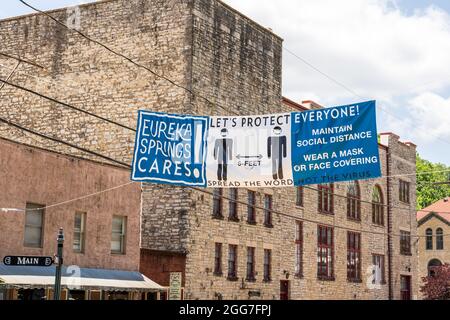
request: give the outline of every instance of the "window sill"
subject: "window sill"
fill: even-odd
[[[225,218],[223,216],[217,215],[212,215],[212,219],[222,220]]]
[[[400,252],[400,255],[407,256],[412,256],[412,253],[410,252]]]
[[[318,280],[323,281],[335,281],[335,277],[333,276],[329,277],[325,276],[318,276]]]
[[[216,276],[221,276],[219,277],[223,276],[223,273],[221,272],[214,272],[213,275]]]
[[[304,277],[302,273],[298,273],[294,275],[294,278],[298,279],[302,279]]]
[[[359,223],[361,222],[361,219],[359,218],[355,218],[347,216],[347,220]]]
[[[334,212],[320,211],[319,209],[318,213],[321,214],[326,215],[330,215],[328,216],[334,215]]]
[[[263,279],[264,284],[265,283],[269,283],[272,282],[272,279],[268,278],[267,278]]]
[[[304,207],[304,205],[300,204],[296,204],[296,207],[299,208],[303,209]]]
[[[256,282],[256,278],[252,277],[254,278],[246,278],[246,282]]]
[[[377,227],[383,228],[386,226],[384,224],[380,224],[372,222],[372,226]]]
[[[228,276],[227,279],[229,281],[234,281],[232,282],[238,281],[239,278],[235,276]]]
[[[240,221],[239,218],[235,217],[228,217],[228,221],[233,222],[239,222]]]
[[[123,252],[111,252],[111,255],[116,256],[121,256],[126,254]]]
[[[361,279],[347,278],[347,281],[351,283],[362,283],[362,280]]]
[[[255,221],[247,221],[247,224],[251,225],[255,225],[258,223]]]
[[[272,223],[264,223],[264,226],[268,228],[273,228],[274,227]]]

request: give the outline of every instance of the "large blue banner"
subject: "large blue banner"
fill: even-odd
[[[375,100],[351,105],[288,113],[264,115],[240,116],[198,116],[176,115],[145,111],[139,112],[133,163],[132,180],[172,184],[184,186],[222,187],[281,187],[311,184],[330,183],[342,181],[375,178],[381,176],[378,149],[375,107]]]
[[[291,137],[292,141],[292,165],[294,184],[299,185],[337,182],[341,181],[376,178],[381,175],[379,159],[376,124],[375,100],[361,103],[336,107],[292,113]]]
[[[132,172],[132,180],[175,184],[185,186],[206,186],[206,149],[208,117],[180,115],[175,115],[144,111],[139,111]]]

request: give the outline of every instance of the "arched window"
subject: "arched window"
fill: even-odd
[[[321,184],[319,185],[318,186],[318,208],[319,212],[327,214],[333,214],[334,205],[333,204],[333,184]]]
[[[426,250],[432,250],[433,248],[433,232],[431,228],[427,228],[429,229],[426,229]]]
[[[373,190],[372,201],[372,222],[379,225],[384,225],[384,215],[383,198],[380,186],[376,185]]]
[[[347,190],[347,214],[348,218],[355,220],[360,220],[360,192],[358,183],[355,181],[353,181],[349,183]]]
[[[441,261],[437,259],[433,259],[429,261],[428,266],[428,275],[430,276],[434,276],[435,272],[435,268],[436,268],[442,265]]]
[[[437,230],[436,228],[436,249],[439,250],[443,250],[444,248],[443,236],[443,232],[442,228],[438,228]]]

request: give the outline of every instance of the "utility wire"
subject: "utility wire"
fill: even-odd
[[[8,75],[6,80],[8,81],[13,75],[16,71],[20,65],[21,62],[19,60],[13,69],[12,67],[12,69],[9,75]],[[2,90],[5,85],[5,83],[2,83],[0,86],[0,91]]]
[[[84,112],[84,110],[74,107],[66,103],[36,92],[30,89],[17,85],[12,86],[22,90],[35,94],[41,97],[62,105],[68,107],[77,111]],[[442,170],[426,172],[419,173],[399,174],[387,176],[382,176],[378,178],[373,178],[376,179],[389,178],[407,176],[414,176],[439,172],[450,172],[450,168],[446,170]],[[93,113],[89,112],[88,114],[100,119],[119,126],[123,127],[123,125],[112,120],[101,117]],[[18,124],[15,124],[8,120],[2,118],[1,120],[4,122],[11,122],[14,127],[19,128]],[[43,138],[49,138],[56,142],[63,141],[53,137],[46,136]],[[320,192],[320,190],[307,186],[303,187]],[[386,204],[379,204],[383,206],[395,208],[393,206]],[[112,162],[117,163],[116,160],[109,160],[113,158],[107,158],[107,160]],[[410,210],[409,208],[397,207],[399,209],[406,210]],[[31,129],[24,128],[24,130],[33,133]],[[126,128],[134,132],[137,131],[130,127]],[[118,164],[128,166],[128,165],[121,162]],[[332,195],[343,196],[335,193],[331,193]],[[0,79],[0,80],[10,85],[10,83]],[[103,158],[105,157],[99,154],[99,157]],[[73,147],[78,148],[71,144],[69,145]],[[94,152],[92,151],[85,151],[85,148],[84,152]],[[365,200],[359,200],[363,202]],[[368,203],[372,202],[367,201]]]
[[[13,55],[2,52],[0,52],[0,55],[11,59],[15,59],[16,60],[39,68],[44,69],[44,67],[34,62],[27,60],[21,58]]]
[[[38,132],[34,131],[0,118],[0,121],[12,126],[17,127],[23,130],[39,136],[45,138],[76,148],[80,150],[122,165],[126,168],[131,169],[130,165],[103,155],[72,144],[65,141],[47,136]],[[277,210],[271,209],[270,212],[297,220],[302,221],[309,222],[321,225],[330,226],[335,228],[364,233],[384,235],[389,235],[389,233],[358,229],[335,225],[328,224],[322,221],[315,220],[284,213]],[[267,209],[261,206],[254,204],[250,204],[241,200],[235,199],[222,195],[219,196],[219,197],[236,203],[243,204],[250,207],[267,211]],[[216,197],[218,196],[212,192],[205,189],[194,187],[187,187],[187,188]],[[70,202],[73,200],[69,200],[58,204],[50,205],[52,207]],[[110,188],[111,191],[125,185],[133,183],[132,181],[128,183],[117,187]],[[91,195],[87,195],[82,197],[74,199],[73,201],[80,199],[85,199]],[[399,234],[391,233],[390,236],[402,236]],[[427,237],[421,235],[411,236],[412,237]],[[400,207],[398,209],[406,209]],[[313,188],[311,189],[319,191]],[[106,192],[105,190],[100,192]],[[10,210],[16,210],[15,208]]]
[[[186,90],[193,95],[195,94],[191,90],[181,86],[175,83],[169,79],[159,75],[155,72],[147,67],[140,64],[120,53],[119,53],[100,42],[91,38],[83,33],[75,29],[70,28],[65,24],[61,22],[46,12],[45,12],[33,7],[22,0],[19,0],[24,4],[32,9],[45,15],[54,21],[68,29],[76,32],[86,39],[95,43],[103,47],[109,51],[131,62],[135,65],[139,67],[143,68],[150,72],[156,76],[161,77],[166,80],[176,85],[181,87]],[[29,89],[24,89],[27,91],[33,93],[57,103],[59,103],[70,107],[75,108],[75,107],[69,105],[48,97],[35,92]],[[119,125],[128,129],[135,131],[134,129],[125,126],[118,123],[102,117],[96,115],[92,113],[89,114],[96,117],[114,124]],[[417,175],[417,172],[412,174],[405,174],[393,175],[399,177],[397,176]],[[76,107],[77,111],[85,112],[85,111]],[[309,187],[307,188],[318,191],[320,190]],[[16,88],[20,88],[20,86],[14,85]],[[387,178],[390,176],[379,177],[382,178]],[[320,73],[325,74],[316,68]],[[357,96],[356,92],[351,92]],[[334,79],[328,76],[327,76],[329,79]],[[303,59],[305,63],[308,61]],[[310,65],[315,68],[311,63]],[[348,88],[344,85],[347,89],[352,90]],[[210,102],[206,97],[205,99]],[[404,207],[400,209],[405,209]]]
[[[96,152],[87,149],[51,136],[49,136],[39,132],[33,130],[22,126],[2,117],[0,117],[0,122],[2,122],[8,125],[19,129],[24,131],[52,141],[66,145],[75,149],[77,149],[86,153],[92,154],[98,157],[120,165],[122,166],[129,167],[129,164],[116,160],[112,158]]]
[[[16,88],[27,92],[60,105],[64,106],[73,110],[81,112],[88,115],[107,122],[110,123],[114,124],[126,129],[133,131],[135,131],[136,130],[132,128],[123,124],[111,120],[91,112],[74,106],[43,94],[39,93],[35,91],[16,84],[10,82],[2,79],[0,77],[0,82],[4,83],[5,84]]]

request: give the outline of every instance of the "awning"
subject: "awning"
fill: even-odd
[[[84,268],[70,266],[68,267],[63,267],[61,282],[62,287],[74,290],[94,290],[117,291],[137,291],[144,292],[165,290],[166,289],[137,271],[130,271],[106,269]],[[8,266],[0,263],[0,288],[45,288],[54,286],[55,278],[55,266],[48,267],[28,266]]]

